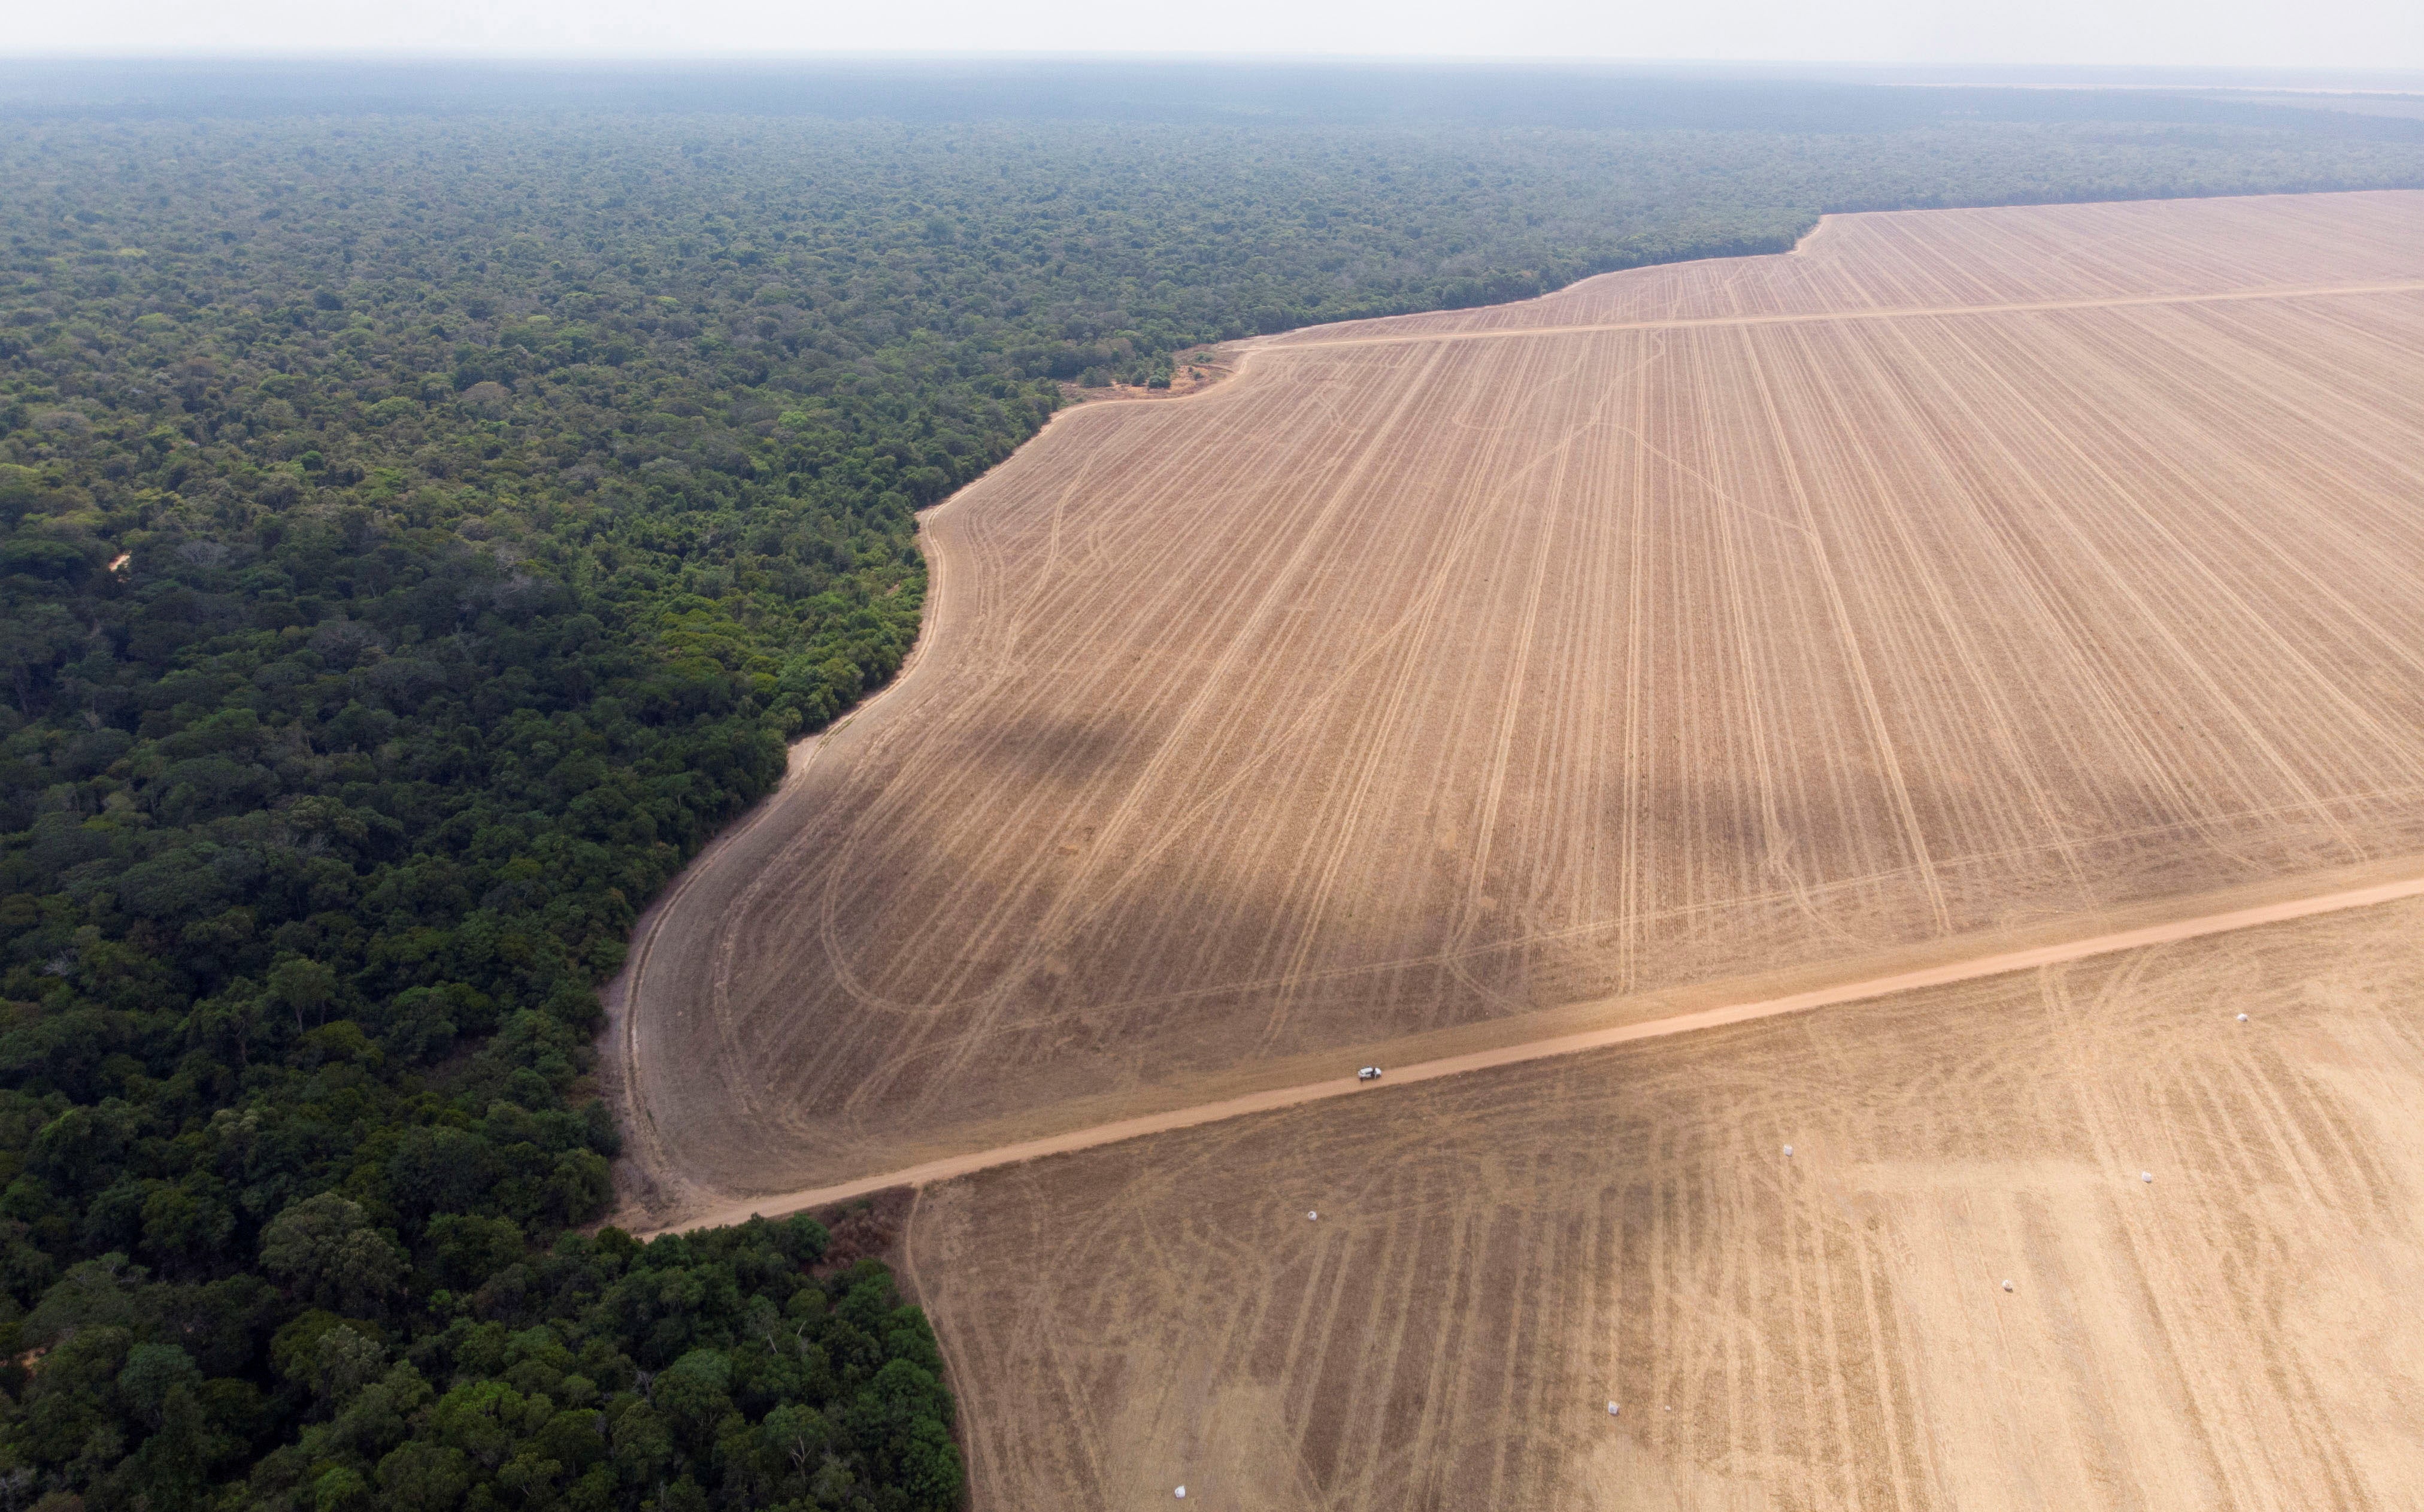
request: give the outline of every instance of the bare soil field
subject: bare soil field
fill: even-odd
[[[799,1188],[1190,1102],[1330,1054],[1347,1070],[1400,1041],[1599,1000],[2107,915],[2144,902],[2424,852],[2424,194],[1838,216],[1793,255],[1635,271],[1520,306],[1306,331],[1249,346],[1239,376],[1182,401],[1084,406],[928,518],[936,605],[914,671],[800,758],[785,790],[689,875],[644,932],[612,1036],[632,1115],[636,1210],[672,1216],[719,1198]]]
[[[2408,901],[1402,1089],[989,1172],[925,1190],[907,1233],[910,1273],[947,1345],[979,1509],[1106,1509],[1167,1504],[1268,1512],[1427,1509],[2407,1508],[2424,1504],[2424,1145],[2423,902]]]

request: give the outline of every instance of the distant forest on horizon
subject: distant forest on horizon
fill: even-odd
[[[1086,386],[1167,382],[1174,352],[1320,321],[1499,302],[1645,263],[1786,249],[1825,211],[2424,185],[2424,120],[2168,91],[1960,88],[1597,72],[1181,65],[678,68],[0,63],[0,1508],[950,1509],[965,1493],[940,1352],[886,1270],[806,1218],[639,1242],[606,1228],[619,1134],[595,1078],[598,996],[638,914],[689,857],[778,780],[786,740],[822,727],[899,669],[926,591],[916,514],[999,462]]]

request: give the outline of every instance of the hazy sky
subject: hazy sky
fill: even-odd
[[[681,56],[882,51],[1331,55],[2283,67],[2424,70],[2424,0],[1218,0],[1206,5],[1148,0],[56,0],[14,6],[0,48],[8,53],[373,52],[498,56]]]

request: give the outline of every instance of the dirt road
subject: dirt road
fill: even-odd
[[[2424,859],[2400,864],[2400,875],[2352,887],[1965,958],[1885,976],[1853,980],[1774,997],[1730,1003],[1691,1012],[1510,1043],[1476,1052],[1389,1068],[1379,1086],[1364,1084],[1351,1074],[1262,1091],[956,1155],[852,1181],[733,1203],[687,1217],[668,1228],[720,1226],[815,1208],[896,1186],[920,1186],[989,1170],[1354,1094],[1371,1095],[1385,1089],[1963,982],[2424,896]]]

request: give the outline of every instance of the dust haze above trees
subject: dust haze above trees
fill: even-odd
[[[2140,119],[1964,119],[1953,103],[1872,132],[1402,120],[871,119],[632,112],[17,110],[0,152],[0,1505],[359,1507],[952,1507],[963,1493],[934,1342],[877,1265],[821,1275],[822,1233],[805,1220],[636,1244],[607,1229],[616,1129],[590,1082],[598,994],[640,911],[691,854],[778,779],[786,740],[822,726],[901,666],[924,597],[914,514],[1001,460],[1063,404],[1062,380],[1154,382],[1187,346],[1314,322],[1523,297],[1614,267],[1788,247],[1823,209],[2424,184],[2424,139],[2398,123],[2353,132],[2247,110]]]

